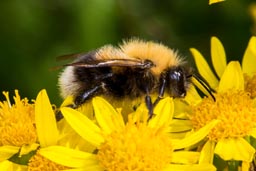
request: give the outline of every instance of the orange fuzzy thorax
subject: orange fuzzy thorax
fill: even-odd
[[[129,56],[136,58],[142,59],[143,60],[148,59],[152,61],[155,65],[156,66],[151,68],[152,72],[156,75],[160,75],[161,72],[165,69],[173,66],[180,65],[182,62],[182,58],[178,56],[177,52],[176,52],[169,48],[159,43],[151,42],[153,41],[148,41],[148,42],[136,39],[133,39],[123,43],[120,47],[123,52]]]

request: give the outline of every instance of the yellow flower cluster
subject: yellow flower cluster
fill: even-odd
[[[33,171],[67,170],[71,169],[80,170],[112,171],[117,170],[150,170],[154,171],[161,170],[185,170],[189,168],[191,170],[215,170],[215,167],[209,163],[199,163],[200,152],[196,151],[184,150],[205,138],[218,121],[214,120],[202,128],[195,132],[191,132],[182,138],[173,138],[170,133],[170,126],[172,126],[174,110],[174,100],[171,98],[165,98],[157,105],[154,111],[156,116],[148,121],[148,113],[145,105],[141,105],[135,112],[128,115],[128,121],[125,121],[119,109],[115,109],[106,101],[103,98],[95,97],[92,102],[95,116],[95,120],[89,118],[84,114],[76,110],[66,107],[60,109],[65,119],[56,122],[54,109],[49,100],[45,90],[42,90],[38,95],[35,101],[30,103],[27,99],[21,99],[17,91],[14,98],[15,103],[11,104],[8,94],[4,93],[6,97],[6,101],[1,102],[0,107],[1,125],[0,130],[4,132],[9,128],[16,128],[16,124],[22,128],[8,132],[2,137],[0,149],[0,170],[26,170]],[[32,131],[34,136],[30,136]]]
[[[211,131],[208,135],[208,140],[202,148],[210,150],[208,155],[217,156],[226,161],[241,161],[236,163],[238,168],[244,170],[249,170],[249,163],[254,161],[255,155],[255,149],[256,147],[254,142],[256,137],[256,99],[255,97],[256,83],[255,79],[256,75],[256,69],[255,65],[256,61],[256,37],[251,37],[251,38],[245,51],[241,64],[237,61],[226,62],[226,57],[224,47],[218,38],[212,36],[211,41],[211,57],[214,69],[217,74],[217,78],[199,51],[193,48],[190,49],[194,58],[199,72],[207,81],[215,91],[214,95],[216,99],[215,101],[208,98],[203,98],[193,105],[192,102],[192,112],[190,119],[195,130],[199,129],[209,122],[213,119],[216,119],[220,121]],[[227,162],[227,168],[234,163]],[[255,170],[252,165],[250,169]]]

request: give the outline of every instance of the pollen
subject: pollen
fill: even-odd
[[[37,152],[29,161],[28,166],[28,171],[59,171],[69,169],[68,167],[58,164],[44,157]]]
[[[256,96],[256,74],[252,75],[254,76],[249,77],[248,75],[244,75],[245,81],[245,91],[249,92],[251,96],[251,98],[255,98]]]
[[[126,125],[124,129],[119,131],[115,131],[110,134],[106,136],[105,141],[98,149],[97,157],[100,163],[105,170],[110,171],[158,171],[163,169],[171,160],[173,150],[170,138],[166,132],[161,128],[149,128],[146,122],[137,122],[135,123],[129,120]]]
[[[229,91],[222,93],[215,94],[216,101],[214,101],[210,98],[204,98],[201,103],[193,108],[193,113],[191,119],[193,127],[197,130],[201,128],[208,123],[214,119],[220,120],[219,124],[215,126],[209,134],[208,137],[210,140],[217,141],[221,139],[228,138],[236,138],[243,137],[249,135],[252,130],[255,126],[256,118],[256,109],[253,104],[253,100],[250,98],[250,94],[246,92],[236,90],[238,91]]]
[[[11,104],[9,97],[9,93],[7,92],[3,92],[4,95],[6,99],[6,101],[4,101],[0,102],[0,145],[4,145],[21,146],[34,143],[36,142],[37,138],[36,130],[34,124],[35,126],[34,113],[34,104],[29,103],[27,98],[21,99],[17,90],[15,92],[14,100],[14,104]]]

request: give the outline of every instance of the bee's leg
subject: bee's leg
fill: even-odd
[[[103,85],[104,84],[96,86],[91,89],[85,91],[76,97],[75,96],[74,104],[73,108],[77,108],[78,107],[82,104],[87,100],[92,98],[96,94],[100,91]]]
[[[81,105],[87,100],[93,97],[103,86],[103,84],[99,86],[96,86],[93,88],[83,92],[83,93],[80,94],[82,95],[77,96],[74,101],[74,104],[67,105],[66,107],[69,107],[75,109],[79,107]],[[64,118],[63,117],[63,116],[59,109],[55,115],[56,120],[59,121]]]
[[[161,77],[160,83],[158,96],[156,100],[154,101],[153,106],[154,108],[156,106],[161,99],[163,99],[165,89],[166,85],[166,79],[162,78]]]
[[[60,110],[61,109],[58,109],[55,114],[55,117],[56,121],[59,121],[64,118],[63,114],[62,113]],[[73,104],[71,104],[66,106],[65,107],[75,108],[75,105]]]
[[[153,114],[153,107],[154,107],[150,96],[147,94],[145,98],[145,100],[146,106],[149,111],[149,116],[148,120],[150,120],[152,118]]]

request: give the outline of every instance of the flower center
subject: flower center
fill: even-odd
[[[14,98],[15,104],[11,105],[11,103],[9,99],[9,94],[6,92],[2,93],[6,96],[6,101],[0,102],[0,145],[6,145],[21,146],[34,143],[37,139],[37,136],[34,124],[35,124],[34,117],[34,106],[33,104],[29,104],[27,99],[21,99],[18,93],[18,91],[15,91],[15,96]]]
[[[38,153],[37,153],[29,160],[28,167],[28,171],[57,171],[69,169],[68,167],[58,164],[42,156]]]
[[[245,91],[250,93],[251,97],[251,98],[255,98],[256,96],[256,74],[255,74],[251,77],[250,77],[247,75],[244,76],[245,80]]]
[[[172,147],[171,140],[167,133],[161,128],[152,128],[148,127],[146,122],[138,122],[134,123],[130,119],[123,130],[118,130],[106,136],[105,141],[98,149],[97,156],[102,166],[108,171],[118,171],[145,170],[156,171],[161,170],[169,163],[170,163],[173,150]]]
[[[197,130],[199,129],[211,121],[211,120],[216,119],[222,121],[212,129],[208,136],[210,140],[218,141],[223,138],[232,138],[243,137],[250,134],[251,129],[255,127],[256,117],[256,109],[253,104],[253,102],[248,93],[241,91],[227,91],[229,92],[215,94],[216,101],[214,102],[211,98],[207,98],[203,99],[201,103],[193,108],[193,113],[191,119],[193,127]]]

